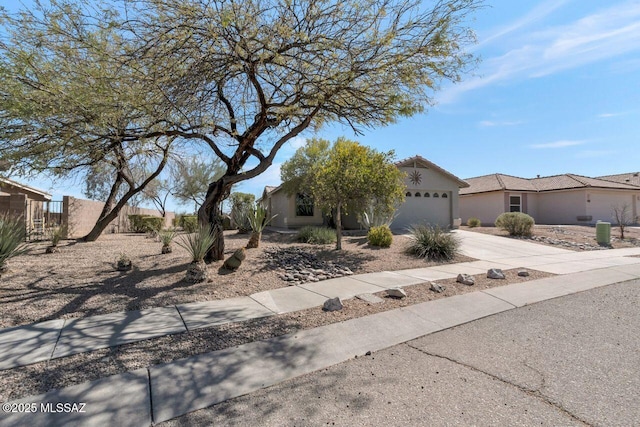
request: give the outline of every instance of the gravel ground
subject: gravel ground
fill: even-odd
[[[595,236],[595,226],[553,225],[535,225],[533,231],[533,236],[546,238],[553,240],[560,241],[560,245],[548,243],[543,241],[537,241],[532,239],[522,238],[535,243],[559,247],[575,251],[588,250],[598,246]],[[636,247],[640,246],[640,227],[625,228],[625,240],[618,239],[620,235],[618,227],[612,226],[611,231],[611,244],[610,248],[616,249],[621,248]],[[471,228],[467,226],[459,227],[463,230],[507,237],[510,238],[507,232],[496,227],[477,227]],[[562,246],[562,242],[567,242],[573,245],[568,247]],[[577,245],[585,245],[584,249]]]
[[[0,300],[1,312],[0,327],[8,327],[61,318],[76,318],[122,311],[130,311],[192,302],[213,300],[248,295],[258,292],[288,286],[279,276],[281,270],[271,268],[263,249],[272,248],[301,247],[325,261],[332,261],[348,267],[356,274],[389,270],[425,267],[439,264],[405,255],[403,251],[408,242],[408,237],[398,235],[390,248],[380,249],[369,247],[364,236],[348,236],[344,238],[342,251],[333,251],[334,245],[313,245],[297,243],[294,236],[272,232],[264,234],[260,248],[247,250],[247,257],[238,271],[232,273],[221,269],[222,261],[210,264],[210,281],[197,284],[189,283],[183,279],[190,259],[187,252],[174,241],[172,254],[161,254],[161,243],[142,234],[104,234],[97,242],[79,243],[69,241],[61,243],[57,253],[45,254],[47,242],[32,244],[30,253],[8,260],[9,270],[0,276]],[[249,236],[226,231],[225,240],[227,257],[236,249],[246,245]],[[125,272],[116,271],[115,264],[121,254],[125,254],[133,261],[133,270]],[[470,261],[468,257],[458,256],[452,262]]]
[[[345,300],[343,311],[325,312],[318,308],[193,331],[71,356],[0,372],[0,402],[42,393],[52,389],[69,386],[128,371],[171,361],[190,356],[218,350],[272,337],[329,324],[431,300],[479,290],[551,276],[550,274],[528,269],[530,277],[517,276],[517,270],[507,270],[505,280],[488,279],[484,274],[475,275],[476,285],[467,287],[450,279],[436,281],[447,289],[439,294],[429,290],[430,283],[409,286],[404,288],[408,295],[403,299],[384,297],[384,292],[377,294],[385,300],[381,303],[372,305],[357,299]]]

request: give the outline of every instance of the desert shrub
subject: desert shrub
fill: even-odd
[[[0,216],[0,272],[5,268],[5,263],[9,258],[17,256],[26,252],[27,248],[24,242],[26,234],[24,223],[18,219],[12,218],[8,216]]]
[[[297,234],[297,240],[301,242],[315,244],[326,244],[335,243],[337,238],[335,230],[325,227],[309,226],[305,226],[300,229]]]
[[[130,214],[132,215],[128,215],[129,223],[129,231],[137,233],[141,233],[145,232],[144,229],[142,219],[145,216],[138,214]]]
[[[470,217],[467,222],[467,226],[471,227],[472,228],[481,226],[481,222],[480,219],[474,217]]]
[[[190,233],[195,233],[198,228],[198,219],[197,215],[181,215],[179,222],[180,227],[182,227],[185,232]]]
[[[386,247],[390,247],[393,239],[393,235],[388,225],[382,225],[380,226],[375,226],[370,228],[367,234],[367,238],[368,242],[371,246]]]
[[[164,218],[160,217],[145,215],[136,214],[128,215],[129,223],[129,227],[130,231],[137,233],[159,232],[162,228],[164,224]]]
[[[207,253],[214,243],[216,239],[209,225],[208,224],[204,226],[197,226],[195,233],[186,234],[182,236],[182,240],[176,242],[181,246],[187,250],[191,257],[193,262],[202,262]]]
[[[531,234],[534,223],[534,219],[530,216],[524,213],[518,212],[506,212],[497,217],[495,222],[495,226],[505,230],[512,236],[530,236]]]
[[[144,216],[142,219],[142,225],[144,232],[149,232],[158,233],[163,227],[165,222],[164,219],[165,218],[153,216]]]
[[[406,252],[413,255],[431,260],[449,260],[454,258],[458,251],[459,241],[453,234],[437,226],[436,227],[421,225],[410,226],[409,230],[411,243],[407,248]]]
[[[231,212],[230,215],[233,225],[237,228],[239,233],[248,233],[251,231],[251,227],[248,218],[252,211],[254,205],[255,197],[253,194],[235,192],[230,195]]]

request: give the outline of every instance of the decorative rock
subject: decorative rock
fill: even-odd
[[[395,288],[391,288],[386,291],[387,296],[395,298],[401,299],[407,296],[406,292],[401,288],[397,287]]]
[[[501,269],[492,268],[487,271],[487,278],[494,279],[505,279],[505,275]]]
[[[527,277],[529,276],[529,272],[526,270],[518,270],[517,274],[521,277]]]
[[[340,297],[337,297],[326,300],[323,305],[323,310],[332,312],[333,311],[338,311],[342,309],[343,305],[339,298]]]
[[[381,298],[375,295],[371,294],[358,294],[360,295],[356,295],[356,298],[366,302],[370,304],[375,304],[384,302],[385,301]]]
[[[436,292],[436,293],[440,293],[444,292],[446,288],[443,286],[439,284],[434,282],[430,282],[430,290]]]
[[[197,283],[205,281],[208,279],[208,275],[206,263],[203,261],[199,262],[193,262],[189,264],[186,274],[186,280],[191,283]]]
[[[233,253],[233,255],[226,260],[223,265],[224,269],[235,271],[239,268],[242,262],[246,257],[246,253],[244,248],[240,248]]]
[[[474,285],[475,283],[475,279],[471,276],[467,274],[459,274],[457,277],[456,281],[465,285],[470,286]]]
[[[269,263],[272,268],[280,269],[285,274],[278,276],[283,280],[289,282],[289,284],[299,284],[309,282],[314,282],[347,275],[352,275],[353,273],[348,267],[329,261],[325,261],[318,259],[315,255],[300,247],[290,247],[288,248],[268,248],[264,250],[263,256],[267,258]]]

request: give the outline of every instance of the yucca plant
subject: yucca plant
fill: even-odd
[[[182,236],[182,241],[177,242],[180,246],[186,249],[191,256],[192,260],[187,270],[186,276],[187,280],[194,283],[203,281],[208,278],[206,264],[204,261],[205,256],[214,243],[216,239],[210,226],[208,224],[204,226],[198,226],[195,233],[187,234]]]
[[[406,252],[413,255],[430,260],[450,260],[454,258],[458,250],[459,242],[455,236],[437,226],[436,227],[421,225],[417,225],[409,227],[409,232],[411,241],[410,245],[406,248]]]
[[[159,236],[160,241],[162,244],[161,254],[172,253],[172,248],[171,244],[177,233],[176,233],[175,229],[168,229],[166,230],[160,231]]]
[[[51,245],[46,248],[46,253],[53,253],[57,252],[57,247],[60,241],[66,236],[67,232],[66,226],[58,226],[51,229]]]
[[[22,254],[28,251],[25,241],[26,232],[25,230],[24,223],[20,220],[3,214],[0,218],[0,272],[6,270],[6,261],[11,258]]]
[[[252,209],[247,215],[247,219],[250,225],[252,231],[251,236],[247,245],[246,248],[255,248],[259,247],[259,243],[261,238],[261,235],[264,229],[277,215],[273,215],[271,218],[267,219],[267,210],[260,205],[258,205]]]

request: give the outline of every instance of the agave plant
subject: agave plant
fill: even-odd
[[[362,226],[368,230],[374,227],[378,227],[383,226],[390,227],[391,224],[398,215],[395,208],[391,209],[381,206],[376,203],[371,203],[366,211],[362,212],[359,219]]]
[[[181,247],[186,248],[192,259],[186,274],[187,280],[191,282],[201,282],[208,278],[206,264],[204,261],[205,256],[214,243],[216,239],[210,226],[208,225],[198,227],[195,233],[183,235],[182,240],[177,242]]]
[[[261,235],[264,229],[277,215],[273,215],[271,218],[267,219],[267,210],[260,205],[256,205],[248,214],[247,219],[250,225],[252,231],[251,236],[246,248],[257,248],[261,239]]]
[[[11,258],[25,253],[28,249],[25,243],[24,244],[26,233],[23,222],[18,219],[4,215],[0,217],[0,272],[6,269],[6,261]]]

